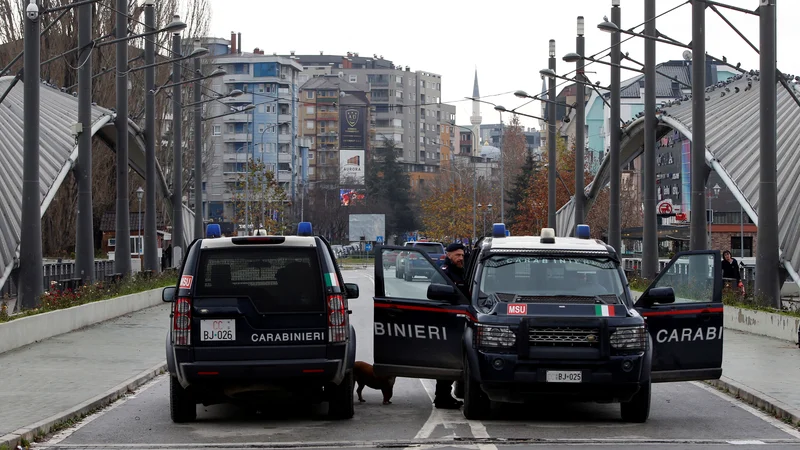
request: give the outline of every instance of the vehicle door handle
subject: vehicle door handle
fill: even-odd
[[[712,318],[714,314],[712,313],[700,313],[699,315],[698,313],[698,318],[702,319],[704,322],[708,322]]]

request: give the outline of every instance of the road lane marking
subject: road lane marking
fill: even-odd
[[[758,440],[731,440],[733,441],[728,441],[729,444],[734,445],[766,445],[766,443],[762,441]]]
[[[694,381],[690,383],[738,407],[763,420],[773,426],[797,439],[800,439],[800,431],[789,425],[755,408],[724,393],[719,391],[713,387],[701,382]]]
[[[132,393],[124,396],[107,406],[85,418],[75,425],[59,432],[55,434],[49,439],[41,444],[39,448],[46,449],[52,446],[55,446],[71,436],[78,431],[98,418],[101,417],[117,408],[134,399],[139,395],[162,381],[168,375],[164,374],[155,377],[151,380],[141,386]]]

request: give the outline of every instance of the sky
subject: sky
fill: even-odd
[[[242,46],[247,53],[258,47],[267,53],[326,54],[345,55],[349,50],[362,56],[381,55],[397,64],[442,75],[442,102],[457,105],[456,123],[468,125],[473,105],[463,98],[472,95],[474,72],[477,67],[481,98],[511,110],[527,102],[512,95],[515,90],[524,90],[532,95],[541,92],[542,80],[538,71],[548,66],[548,40],[556,40],[557,71],[561,76],[575,69],[575,63],[566,63],[560,58],[576,49],[577,17],[584,16],[586,55],[595,55],[609,48],[611,35],[596,28],[605,15],[610,18],[611,0],[496,0],[492,1],[460,0],[410,0],[387,2],[371,0],[281,2],[258,0],[210,0],[212,11],[210,35],[230,39],[231,31],[242,33]],[[739,61],[746,70],[759,68],[759,55],[711,9],[706,9],[706,52],[734,65]],[[800,62],[791,44],[800,40],[796,19],[800,14],[800,0],[777,0],[777,65],[783,73],[800,74]],[[688,44],[691,40],[691,5],[686,0],[656,0],[656,14],[679,7],[656,20],[656,29],[669,37]],[[721,8],[723,14],[758,48],[759,44],[759,17]],[[644,0],[620,0],[622,29],[630,29],[644,22]],[[586,66],[586,77],[607,87],[610,81],[609,66],[594,63]],[[644,39],[635,37],[622,44],[622,51],[639,62],[644,62]],[[682,58],[683,49],[659,42],[656,46],[656,62]],[[500,114],[489,105],[482,104],[483,124],[500,122]],[[718,0],[725,4],[754,10],[761,0]],[[518,109],[526,114],[541,115],[540,102],[536,101]],[[521,117],[524,126],[538,129],[538,121]],[[622,80],[632,77],[638,73],[622,70]],[[506,123],[512,118],[506,112],[502,118]],[[634,30],[643,32],[643,25]],[[635,65],[628,60],[624,65]]]

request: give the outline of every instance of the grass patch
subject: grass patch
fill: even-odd
[[[760,296],[754,296],[750,294],[744,296],[731,290],[723,290],[723,305],[778,314],[796,318],[800,318],[800,311],[779,309],[772,306],[772,302]],[[651,281],[643,278],[635,277],[631,277],[629,280],[630,289],[636,291],[643,292],[651,283]]]
[[[373,264],[375,259],[371,258],[339,258],[341,259],[337,259],[337,263],[341,265],[346,264]]]
[[[23,311],[18,314],[10,315],[5,301],[0,304],[0,323],[6,322],[16,319],[90,303],[142,292],[176,284],[177,275],[176,271],[170,270],[154,276],[146,276],[140,273],[126,278],[117,282],[99,282],[89,285],[85,285],[74,290],[69,289],[63,290],[54,289],[46,292],[41,296],[38,308]]]

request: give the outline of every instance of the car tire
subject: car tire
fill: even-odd
[[[354,415],[354,376],[352,370],[348,370],[342,382],[338,385],[330,384],[329,386],[330,390],[328,398],[329,405],[328,414],[329,418],[336,420],[342,420],[351,419]]]
[[[191,422],[196,419],[196,403],[194,398],[189,391],[181,386],[176,376],[170,376],[170,412],[171,418],[174,423],[182,423]]]
[[[651,398],[651,383],[649,379],[647,382],[642,384],[638,392],[632,397],[630,401],[621,403],[621,415],[623,420],[627,422],[640,423],[645,423],[649,417]]]
[[[413,275],[412,275],[409,273],[404,273],[404,280],[408,282],[411,282],[413,279]]]
[[[468,361],[464,361],[465,374],[463,383],[464,387],[463,398],[464,401],[463,412],[464,417],[469,420],[480,420],[488,418],[491,412],[491,401],[486,394],[482,390],[479,382],[473,379],[471,375]]]

